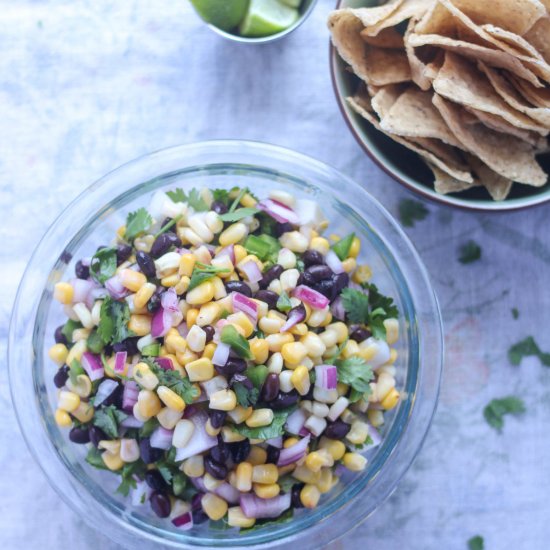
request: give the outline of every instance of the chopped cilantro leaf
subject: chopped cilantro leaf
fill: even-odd
[[[229,194],[231,192],[225,189],[213,189],[212,192],[213,200],[216,201],[224,203],[226,205],[228,205],[230,198]]]
[[[191,207],[196,211],[194,212],[206,211],[210,208],[201,196],[199,191],[194,188],[191,189],[188,195],[180,188],[177,188],[173,191],[169,191],[166,193],[172,201],[176,203],[181,202],[187,203]]]
[[[116,491],[124,496],[128,496],[129,492],[131,488],[136,488],[136,481],[134,476],[141,478],[144,476],[147,468],[142,460],[138,460],[124,465],[120,472],[122,478],[121,482]]]
[[[290,408],[282,410],[274,411],[274,418],[270,425],[261,427],[251,428],[244,424],[236,425],[232,426],[233,430],[250,439],[255,439],[268,440],[279,436],[284,433],[284,425],[289,414],[295,408]]]
[[[246,208],[242,207],[244,208],[239,208],[232,212],[228,212],[224,214],[219,215],[220,219],[225,222],[236,222],[240,220],[249,216],[253,216],[259,212],[259,210],[254,208]]]
[[[508,397],[497,399],[493,399],[484,409],[483,413],[485,419],[490,426],[500,432],[504,424],[504,415],[509,414],[518,415],[525,412],[525,406],[522,400],[513,396],[508,396]]]
[[[484,545],[484,538],[478,535],[473,537],[468,540],[468,550],[484,550],[485,546]]]
[[[415,200],[409,199],[402,199],[400,202],[398,207],[399,217],[404,227],[413,227],[416,221],[420,221],[425,219],[429,213],[426,207],[421,203]]]
[[[128,214],[126,222],[125,239],[131,242],[137,237],[145,233],[151,226],[153,222],[152,218],[145,208],[142,207],[135,211]]]
[[[103,301],[100,311],[100,320],[97,331],[99,335],[105,343],[118,343],[135,334],[128,329],[128,323],[130,319],[130,312],[129,307],[126,301],[117,301],[107,296]]]
[[[204,264],[197,262],[193,270],[190,282],[188,289],[188,292],[192,290],[201,284],[215,277],[219,273],[226,273],[230,270],[226,268],[220,268],[213,266]]]
[[[353,394],[352,397],[355,402],[366,394],[370,394],[371,391],[370,384],[374,376],[371,367],[361,357],[353,356],[343,360],[336,360],[338,381],[351,386]]]
[[[85,459],[89,464],[98,469],[103,469],[107,470],[108,469],[103,460],[101,456],[102,453],[95,447],[92,446],[89,450]]]
[[[292,304],[288,295],[285,291],[282,291],[277,301],[276,305],[277,309],[281,311],[286,312],[292,309]]]
[[[159,384],[167,387],[179,395],[184,400],[186,404],[190,404],[198,397],[199,393],[195,386],[190,382],[188,378],[183,378],[179,372],[174,370],[164,370],[151,358],[143,358],[143,361],[147,363],[159,380]]]
[[[115,275],[117,264],[116,249],[111,247],[109,248],[103,248],[97,251],[92,258],[90,265],[90,274],[92,278],[101,284],[103,284],[110,278]]]
[[[532,336],[530,336],[510,347],[508,353],[508,357],[511,364],[515,366],[518,366],[523,358],[529,356],[537,356],[544,366],[550,367],[550,354],[542,351]]]
[[[93,419],[93,424],[104,431],[107,436],[112,439],[118,438],[118,428],[120,423],[129,416],[119,410],[113,405],[108,406],[103,406],[96,410]]]
[[[464,264],[472,263],[480,259],[482,251],[480,247],[477,243],[470,239],[468,242],[461,246],[459,251],[460,253],[459,257],[459,261]]]
[[[294,508],[290,507],[276,518],[272,519],[263,519],[257,520],[253,527],[247,528],[241,528],[239,532],[246,533],[263,528],[267,526],[281,524],[289,522],[293,517],[294,512]]]
[[[256,387],[249,390],[242,382],[237,382],[233,384],[232,388],[236,395],[237,401],[239,405],[245,408],[250,406],[254,406],[258,400],[259,396],[259,391]]]
[[[145,437],[149,437],[153,432],[159,425],[159,423],[156,417],[152,417],[144,423],[144,425],[139,429],[139,433],[140,437],[144,438]]]

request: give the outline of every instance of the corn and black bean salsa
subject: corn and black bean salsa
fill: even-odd
[[[100,246],[92,257],[76,262],[74,280],[56,283],[53,296],[63,305],[68,322],[57,328],[49,356],[59,367],[53,379],[58,391],[55,419],[59,426],[69,428],[70,441],[87,446],[87,463],[96,468],[111,470],[121,477],[117,491],[131,498],[134,506],[149,505],[155,514],[184,529],[209,520],[244,529],[290,518],[296,508],[314,508],[345,471],[362,471],[367,464],[363,452],[381,443],[378,429],[384,422],[384,412],[397,406],[400,396],[395,386],[395,348],[399,330],[397,306],[370,282],[370,266],[357,264],[361,241],[355,235],[323,237],[328,225],[316,203],[276,190],[260,201],[247,189],[156,192],[149,206],[130,213],[110,246]]]

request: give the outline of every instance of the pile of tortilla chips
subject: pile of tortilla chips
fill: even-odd
[[[329,23],[333,43],[341,56],[361,81],[355,96],[346,98],[352,108],[377,128],[399,143],[419,154],[434,172],[436,192],[455,193],[480,185],[485,186],[494,200],[502,200],[507,197],[514,182],[539,187],[547,182],[548,177],[537,162],[536,156],[549,151],[547,136],[550,132],[550,0],[391,0],[385,4],[373,8],[341,9],[330,14]]]

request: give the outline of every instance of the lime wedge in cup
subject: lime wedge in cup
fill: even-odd
[[[225,31],[229,31],[235,28],[240,24],[244,17],[250,0],[190,0],[198,13],[205,21]]]
[[[281,32],[294,24],[299,18],[299,14],[298,10],[290,7],[277,0],[250,0],[248,11],[239,28],[241,36],[250,37],[260,37],[272,35]]]

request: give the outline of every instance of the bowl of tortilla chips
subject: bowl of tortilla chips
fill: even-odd
[[[378,165],[399,182],[422,196],[448,204],[475,210],[514,210],[550,201],[550,0],[392,0],[380,3],[375,0],[341,0],[329,17],[328,24],[331,35],[331,70],[334,89],[344,117],[359,143]]]

